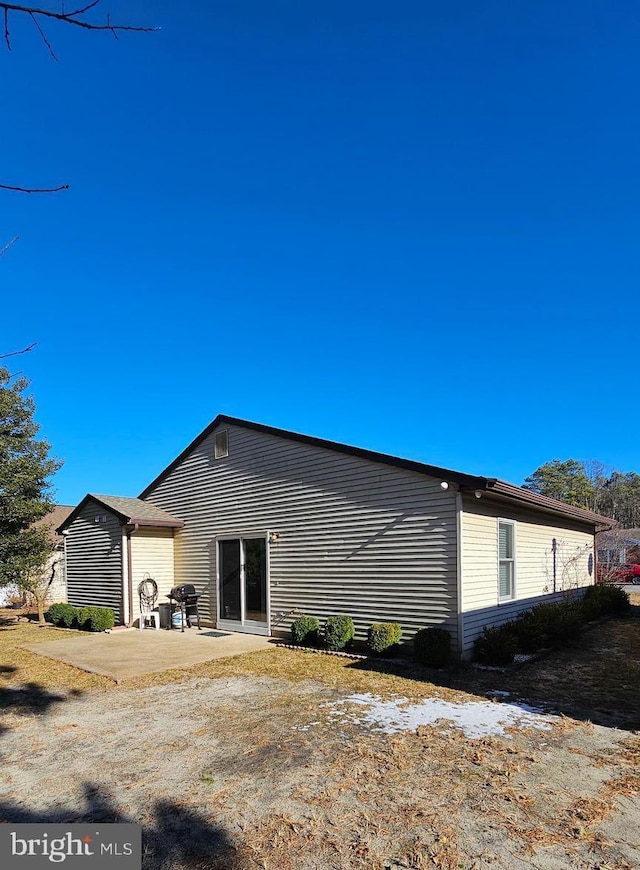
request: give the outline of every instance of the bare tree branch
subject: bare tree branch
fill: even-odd
[[[32,344],[25,348],[21,350],[11,352],[3,354],[0,354],[0,359],[4,359],[10,357],[27,353],[33,350],[37,343],[38,342],[33,342]]]
[[[28,12],[32,20],[40,34],[40,35],[48,49],[53,59],[57,62],[58,59],[42,28],[34,12]]]
[[[0,184],[0,189],[30,194],[33,193],[51,193],[69,189],[69,184],[65,184],[54,188],[29,188]]]
[[[86,13],[97,6],[102,0],[93,0],[93,2],[68,12],[64,12],[64,6],[60,11],[34,6],[1,2],[0,7],[4,13],[4,29],[5,41],[9,50],[11,51],[9,21],[9,13],[28,15],[36,26],[45,44],[55,60],[55,54],[42,29],[38,20],[40,18],[56,20],[83,29],[97,31],[109,31],[117,38],[118,32],[126,31],[141,32],[151,32],[160,29],[155,27],[115,24],[111,22],[108,14],[104,22],[97,22],[86,20]]]
[[[54,60],[58,60],[54,50],[45,33],[39,19],[47,19],[57,21],[87,30],[100,31],[110,31],[117,40],[119,31],[148,32],[159,30],[158,27],[139,26],[119,24],[113,24],[108,13],[104,23],[87,20],[85,15],[100,4],[101,0],[94,0],[71,11],[65,11],[63,2],[59,11],[30,5],[0,2],[0,10],[2,10],[4,22],[4,38],[8,51],[12,50],[9,20],[11,14],[28,16],[32,21],[49,53]],[[53,193],[68,189],[68,184],[50,188],[30,188],[0,184],[0,189],[8,190],[23,193]]]
[[[15,242],[19,240],[19,236],[16,235],[7,243],[0,249],[0,256],[2,256]]]

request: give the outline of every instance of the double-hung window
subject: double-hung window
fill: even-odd
[[[508,521],[498,520],[498,525],[499,601],[514,599],[515,595],[515,523]]]

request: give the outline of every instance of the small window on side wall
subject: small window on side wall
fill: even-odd
[[[219,459],[227,457],[229,453],[228,444],[228,430],[221,430],[215,434],[214,445],[214,458]]]
[[[499,588],[499,600],[503,601],[515,598],[515,526],[513,522],[499,520],[498,525],[498,536],[499,576],[498,580]]]

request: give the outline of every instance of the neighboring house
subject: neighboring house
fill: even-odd
[[[640,563],[640,529],[617,529],[601,532],[597,537],[598,557],[599,565],[604,568],[609,565],[614,566],[618,564],[632,562]]]
[[[220,415],[135,500],[88,494],[58,530],[67,533],[68,600],[74,604],[101,604],[113,607],[119,622],[132,625],[137,615],[137,584],[145,577],[154,577],[164,595],[173,584],[193,583],[202,594],[199,609],[207,622],[223,629],[274,635],[284,634],[300,611],[321,618],[345,612],[352,615],[360,638],[373,621],[399,621],[407,641],[421,627],[438,625],[448,629],[460,653],[469,653],[483,626],[500,624],[536,603],[594,583],[594,536],[597,529],[611,526],[610,520],[493,478],[470,475]]]
[[[42,519],[36,522],[36,526],[47,528],[50,533],[51,553],[45,568],[45,573],[49,586],[47,597],[47,603],[62,602],[66,601],[67,597],[65,569],[64,536],[58,533],[57,529],[68,517],[74,510],[73,506],[61,505],[55,505],[53,510]]]

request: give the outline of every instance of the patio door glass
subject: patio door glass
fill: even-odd
[[[243,540],[244,551],[245,583],[245,620],[266,624],[267,618],[267,612],[266,593],[267,589],[266,576],[266,540],[261,538]]]
[[[240,539],[224,540],[219,542],[220,570],[220,618],[227,620],[241,621],[241,576]]]
[[[236,628],[246,627],[246,631],[268,629],[267,594],[267,557],[265,537],[249,538],[240,538],[220,539],[218,543],[219,605],[219,621],[237,623]]]

